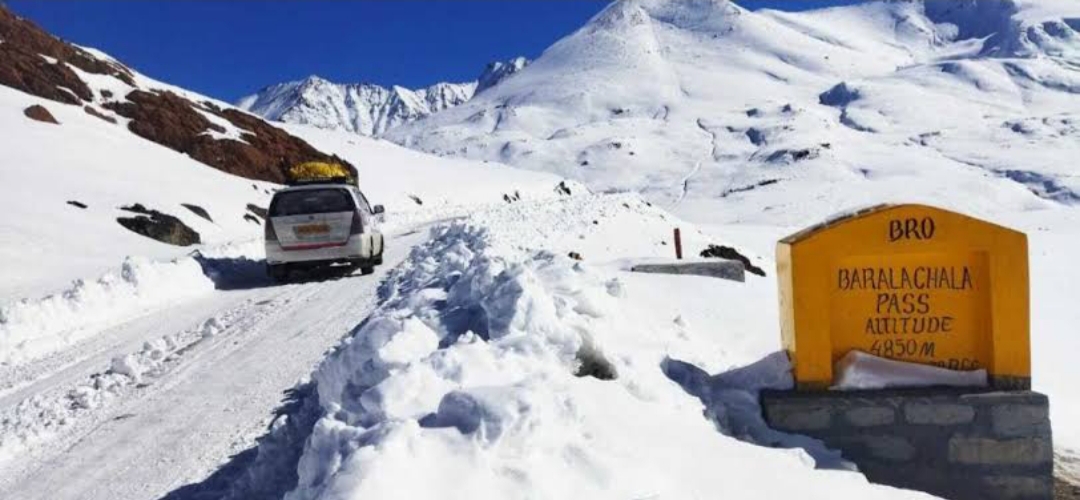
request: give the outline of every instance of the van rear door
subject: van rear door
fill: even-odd
[[[269,215],[279,242],[284,250],[301,250],[344,245],[348,240],[356,205],[354,199],[345,189],[333,187],[280,191],[272,201]]]

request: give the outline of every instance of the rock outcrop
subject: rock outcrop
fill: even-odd
[[[55,124],[59,124],[55,117],[44,106],[38,105],[32,105],[24,110],[24,115],[31,119],[42,122]]]
[[[131,206],[121,207],[122,210],[134,213],[135,217],[121,217],[117,219],[118,223],[131,231],[164,243],[180,246],[188,246],[201,243],[200,234],[185,224],[179,218],[154,210],[148,209],[139,203]]]

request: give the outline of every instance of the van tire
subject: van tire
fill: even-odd
[[[374,273],[375,269],[374,265],[365,265],[360,267],[361,275],[369,275]]]
[[[288,281],[290,268],[286,265],[283,264],[279,265],[270,265],[269,263],[266,267],[268,275],[273,282],[278,283],[284,283]]]

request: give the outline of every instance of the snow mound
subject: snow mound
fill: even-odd
[[[201,266],[195,259],[187,257],[167,262],[157,262],[141,257],[128,257],[118,270],[108,273],[94,281],[76,280],[72,286],[62,292],[39,299],[26,299],[0,306],[0,363],[8,364],[26,361],[72,345],[113,323],[151,309],[166,306],[176,301],[211,292],[215,287],[214,282],[205,275]]]
[[[665,277],[633,277],[630,287],[616,268],[589,265],[543,247],[524,248],[513,242],[535,228],[521,222],[540,213],[539,205],[511,204],[496,215],[478,215],[435,228],[429,242],[414,249],[381,287],[382,306],[325,359],[313,375],[323,416],[314,424],[298,464],[299,482],[287,499],[418,498],[675,498],[738,496],[742,498],[833,498],[848,493],[873,498],[914,498],[922,495],[869,485],[857,474],[815,472],[815,461],[801,450],[776,450],[751,445],[719,433],[708,409],[726,410],[724,433],[753,433],[769,445],[777,443],[746,405],[759,388],[791,386],[786,359],[771,357],[751,368],[710,379],[690,376],[703,384],[685,384],[674,375],[696,371],[674,368],[669,353],[713,353],[721,339],[691,333],[723,326],[707,325],[696,331],[682,315],[672,322],[664,307],[648,308],[653,287],[638,285],[662,283]],[[566,224],[588,223],[589,214],[570,221],[560,210],[575,204],[622,207],[623,197],[582,197],[547,203],[550,215],[535,220],[562,220]],[[726,390],[720,398],[690,393],[690,386]],[[712,281],[699,282],[726,289],[737,285]],[[767,480],[782,475],[785,482]]]

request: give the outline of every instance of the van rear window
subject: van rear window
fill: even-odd
[[[326,189],[301,190],[278,193],[273,200],[270,207],[270,216],[284,216],[341,212],[350,212],[356,209],[354,203],[345,190],[332,188]]]

